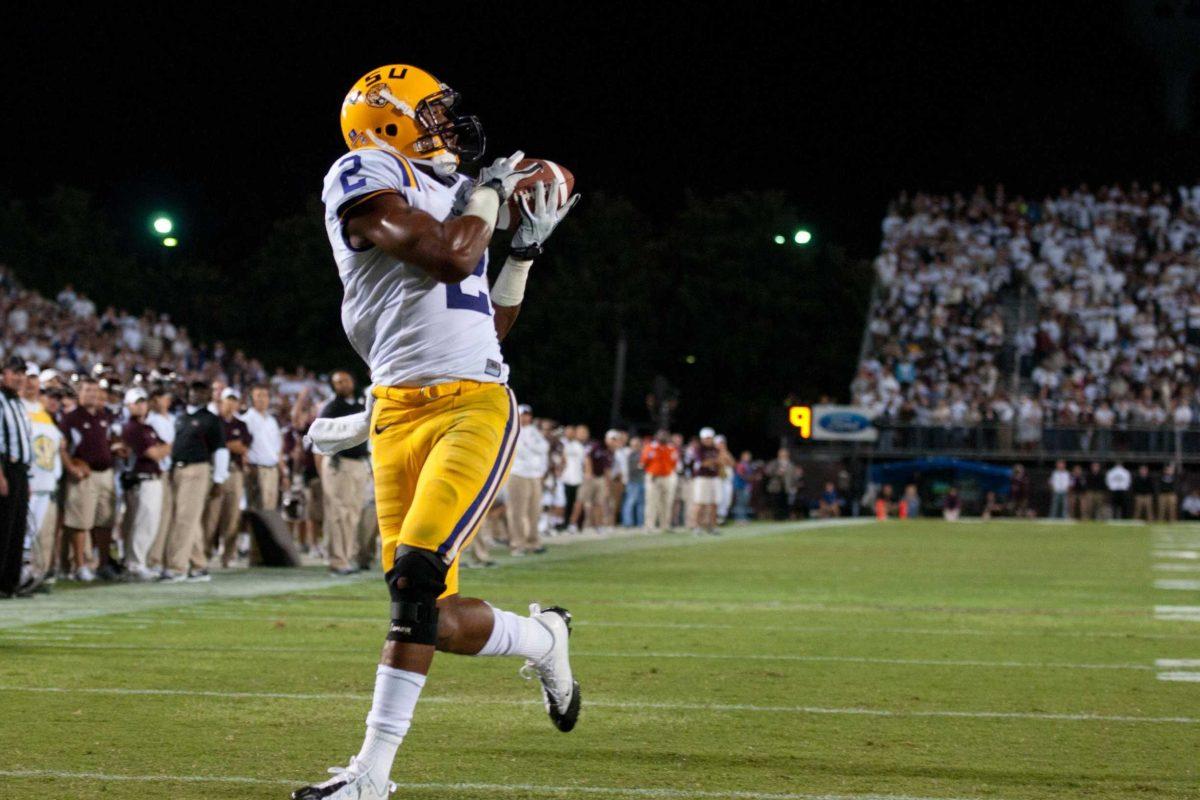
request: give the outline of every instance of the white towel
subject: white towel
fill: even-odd
[[[318,418],[313,422],[304,438],[306,444],[310,444],[316,452],[326,456],[331,456],[364,443],[369,439],[371,414],[374,400],[373,391],[374,385],[367,387],[364,412],[335,418]]]
[[[315,451],[327,457],[359,445],[368,440],[370,428],[370,417],[366,411],[355,414],[334,418],[320,418],[314,421],[305,437],[306,443],[310,444]]]

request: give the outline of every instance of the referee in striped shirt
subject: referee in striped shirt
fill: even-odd
[[[5,360],[0,381],[0,599],[12,598],[16,593],[20,582],[24,542],[28,521],[29,485],[29,467],[32,461],[32,433],[28,414],[19,396],[26,369],[24,361],[15,355]]]

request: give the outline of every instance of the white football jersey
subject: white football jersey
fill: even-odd
[[[508,376],[495,329],[487,279],[488,256],[485,252],[473,274],[458,284],[441,284],[422,269],[399,260],[373,246],[360,249],[351,247],[340,220],[348,209],[371,196],[387,192],[398,192],[409,204],[441,221],[450,217],[457,192],[468,179],[457,175],[448,186],[423,173],[402,157],[380,148],[361,148],[341,156],[325,177],[323,194],[326,228],[344,289],[342,324],[352,346],[370,367],[372,381],[380,385],[421,386],[463,379],[504,384]]]
[[[36,409],[30,411],[29,416],[31,425],[33,458],[29,471],[29,487],[31,492],[53,492],[57,486],[63,471],[60,450],[63,434],[51,417],[38,403]]]

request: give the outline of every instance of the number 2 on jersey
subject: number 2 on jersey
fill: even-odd
[[[460,284],[446,284],[447,304],[448,309],[460,309],[478,312],[491,316],[491,304],[486,285],[486,253],[480,260],[472,274],[464,282],[474,277],[484,277],[484,287],[476,294],[469,294],[463,291]]]
[[[343,191],[347,193],[354,191],[362,187],[366,184],[366,178],[359,178],[352,182],[347,179],[358,173],[362,166],[361,157],[357,155],[352,155],[341,162],[341,164],[350,164],[350,167],[341,172],[339,177]]]

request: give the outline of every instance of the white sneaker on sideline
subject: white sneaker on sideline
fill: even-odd
[[[96,581],[96,575],[89,567],[85,565],[75,572],[73,576],[74,580],[85,583],[90,583]]]

